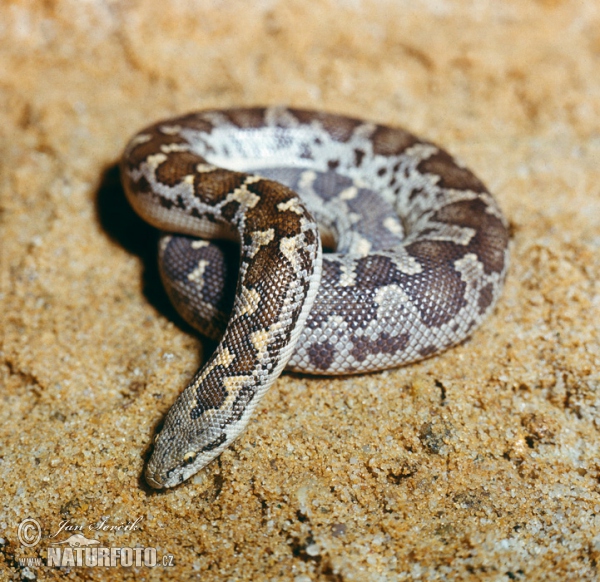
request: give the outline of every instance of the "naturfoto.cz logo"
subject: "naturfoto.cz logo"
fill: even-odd
[[[86,527],[80,524],[76,524],[69,520],[61,521],[56,532],[48,537],[50,545],[46,549],[45,564],[49,567],[124,567],[154,567],[158,565],[169,567],[174,565],[173,557],[170,553],[159,557],[156,548],[150,547],[130,547],[126,546],[112,547],[104,547],[100,541],[92,537],[87,537],[82,533],[85,529],[90,532],[129,532],[138,530],[142,517],[123,524],[109,524],[106,519]],[[21,544],[30,548],[36,546],[42,540],[42,531],[38,520],[28,518],[20,523],[18,530],[18,537]],[[41,566],[41,558],[26,558],[22,560],[29,566]],[[60,541],[56,537],[63,533],[75,532]]]

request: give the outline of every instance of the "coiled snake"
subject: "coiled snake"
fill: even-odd
[[[481,181],[441,149],[402,130],[335,115],[286,108],[207,110],[154,124],[131,139],[122,160],[122,180],[130,203],[145,220],[170,234],[162,236],[159,253],[161,275],[171,299],[184,318],[209,337],[221,338],[216,351],[169,410],[146,468],[146,481],[155,488],[176,486],[214,459],[243,431],[255,407],[284,368],[318,374],[349,374],[393,367],[427,357],[462,341],[488,314],[500,293],[508,262],[508,226],[498,206]],[[240,241],[239,276],[228,265],[223,248],[210,239],[228,239]],[[336,252],[321,254],[321,240]]]

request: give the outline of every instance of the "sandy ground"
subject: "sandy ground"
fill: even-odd
[[[1,398],[0,419],[0,580],[222,580],[227,581],[598,580],[600,541],[600,7],[594,0],[495,1],[397,0],[126,1],[4,1],[0,7]],[[155,265],[155,233],[136,218],[124,200],[116,166],[127,138],[150,121],[195,109],[277,103],[339,112],[405,127],[446,147],[469,165],[495,193],[511,222],[511,268],[504,294],[493,316],[468,342],[440,356],[406,368],[352,378],[320,379],[285,374],[268,394],[245,435],[208,468],[179,488],[156,494],[143,483],[142,470],[156,426],[210,348],[178,319],[161,289]],[[99,541],[102,547],[151,548],[135,565],[107,567],[69,563],[69,545],[51,546],[75,533]],[[48,564],[51,549],[62,549],[63,569]],[[19,527],[25,518],[37,520],[42,538],[35,546],[35,522]]]

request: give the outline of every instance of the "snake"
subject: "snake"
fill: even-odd
[[[124,192],[135,212],[160,231],[158,254],[160,276],[172,303],[186,321],[218,345],[175,401],[156,432],[144,478],[155,489],[177,486],[210,463],[243,432],[259,402],[284,369],[315,375],[346,375],[378,371],[418,361],[464,341],[493,309],[505,281],[509,255],[509,226],[495,199],[478,177],[440,147],[405,130],[337,114],[279,106],[203,110],[155,123],[136,134],[125,148],[120,168]]]

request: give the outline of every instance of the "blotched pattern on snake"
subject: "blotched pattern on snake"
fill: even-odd
[[[284,368],[316,374],[349,374],[394,367],[426,357],[463,341],[491,310],[501,291],[508,263],[507,221],[481,181],[440,148],[405,131],[332,114],[278,107],[204,111],[157,123],[137,134],[128,145],[122,161],[122,179],[130,203],[144,219],[167,233],[161,238],[159,252],[161,276],[173,303],[187,321],[209,337],[220,339],[217,349],[168,412],[146,468],[146,480],[156,489],[181,483],[216,457],[242,432],[256,406]],[[231,243],[218,241],[238,241],[240,249],[231,262]],[[321,241],[331,252],[321,253]]]

